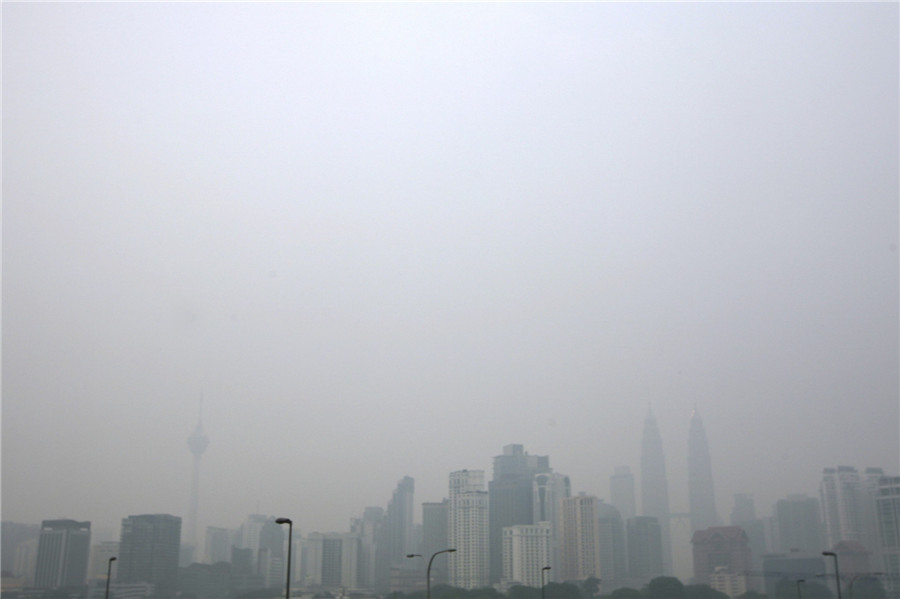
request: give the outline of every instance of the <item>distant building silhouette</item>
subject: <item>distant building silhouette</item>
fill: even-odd
[[[626,520],[637,515],[635,495],[635,486],[634,477],[629,466],[620,466],[615,468],[615,473],[611,475],[609,483],[610,489],[610,502],[618,511],[623,519]]]
[[[625,524],[619,511],[615,506],[605,503],[601,500],[598,507],[599,557],[602,574],[597,576],[603,580],[606,589],[616,588],[619,583],[624,583],[628,576],[627,567],[627,550],[625,532]]]
[[[550,560],[548,564],[551,569],[546,577],[547,581],[563,581],[562,552],[562,543],[561,539],[563,526],[562,509],[562,500],[571,496],[571,483],[568,476],[553,471],[538,474],[534,477],[533,486],[533,496],[534,522],[550,522],[551,526],[550,551]]]
[[[776,502],[774,515],[777,540],[774,547],[778,553],[790,554],[794,557],[814,557],[819,555],[825,546],[823,539],[820,506],[819,502],[816,498],[801,494],[794,494]]]
[[[693,547],[694,569],[694,584],[709,584],[711,575],[716,572],[731,574],[743,574],[751,570],[752,566],[749,539],[742,528],[734,526],[724,526],[720,527],[711,527],[694,533],[691,542]]]
[[[450,548],[448,536],[449,500],[445,499],[440,502],[427,502],[422,504],[423,530],[423,545],[422,554],[425,559],[429,559],[434,553]],[[448,554],[441,554],[436,557],[432,566],[432,585],[447,584],[449,579],[448,564]]]
[[[691,528],[692,533],[718,525],[710,455],[707,437],[699,412],[695,407],[691,417],[688,441],[688,482]]]
[[[230,561],[231,545],[230,543],[231,533],[228,529],[216,527],[207,527],[205,540],[206,562],[209,564],[213,564]]]
[[[62,587],[85,585],[90,551],[90,522],[79,522],[72,520],[46,520],[42,522],[39,539],[34,584],[35,588],[54,589]]]
[[[900,475],[891,477],[882,477],[879,481],[876,502],[877,519],[881,542],[881,553],[882,561],[880,566],[885,575],[885,587],[896,596],[900,595]]]
[[[187,442],[193,458],[190,503],[186,526],[185,542],[194,550],[197,546],[197,537],[199,502],[200,460],[208,445],[209,441],[202,428],[202,422],[199,418],[194,432],[190,435]]]
[[[533,482],[536,474],[550,471],[548,456],[539,456],[529,455],[521,444],[511,444],[503,447],[503,453],[493,458],[493,477],[489,484],[490,561],[490,583],[498,583],[503,573],[502,548],[503,544],[503,528],[519,524],[534,524],[533,493]]]
[[[450,473],[449,480],[448,539],[450,547],[458,550],[448,556],[450,585],[466,589],[471,589],[489,586],[489,531],[488,520],[489,514],[488,493],[484,487],[484,470],[461,470]]]
[[[661,436],[652,410],[648,410],[644,425],[642,440],[641,467],[641,484],[642,514],[656,519],[660,527],[662,544],[663,574],[669,574],[672,570],[672,551],[670,527],[670,514],[665,461]]]
[[[149,583],[154,585],[156,596],[162,599],[173,597],[177,589],[177,583],[181,528],[181,518],[166,514],[128,516],[122,520],[120,543],[120,554],[118,558],[118,582],[129,584],[134,583]]]
[[[639,516],[626,520],[626,528],[628,575],[634,585],[639,586],[648,583],[651,579],[664,574],[662,526],[657,518],[648,516]]]
[[[821,504],[824,523],[825,543],[827,547],[834,548],[840,541],[853,541],[860,544],[871,553],[876,563],[881,561],[880,556],[881,541],[878,537],[878,527],[875,503],[878,490],[878,482],[883,476],[883,470],[879,468],[868,468],[862,477],[855,467],[847,466],[839,466],[835,468],[824,468],[820,489]]]

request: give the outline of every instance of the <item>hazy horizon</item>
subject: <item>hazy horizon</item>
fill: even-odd
[[[573,489],[609,499],[608,479],[616,466],[628,465],[640,485],[640,436],[649,405],[656,415],[665,447],[672,511],[686,512],[687,432],[692,409],[699,408],[709,440],[719,516],[727,522],[734,492],[752,492],[759,516],[791,492],[816,495],[823,467],[849,465],[900,474],[898,267],[898,4],[892,3],[307,4],[301,3],[3,3],[3,288],[2,519],[24,523],[65,516],[114,530],[131,513],[187,514],[192,460],[186,443],[201,410],[210,443],[202,459],[200,527],[238,525],[250,512],[292,517],[301,532],[343,530],[367,505],[386,505],[398,479],[415,477],[417,503],[442,500],[454,469],[490,469],[505,444],[517,443],[571,477]]]

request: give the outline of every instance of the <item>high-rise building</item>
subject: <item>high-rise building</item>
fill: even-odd
[[[879,533],[881,544],[881,567],[885,575],[885,587],[896,596],[900,593],[900,475],[891,477],[882,477],[879,481],[876,499],[876,507]]]
[[[107,541],[92,546],[91,551],[89,571],[89,579],[93,581],[106,580],[107,572],[110,571],[110,579],[113,580],[117,577],[118,560],[114,560],[111,565],[108,560],[113,557],[118,558],[119,550],[119,543],[115,541]]]
[[[207,527],[205,540],[206,562],[209,564],[215,564],[221,562],[230,562],[231,546],[230,540],[232,532],[227,529],[218,527]]]
[[[562,523],[562,500],[571,496],[571,483],[568,476],[553,471],[538,474],[534,477],[533,486],[534,499],[533,503],[534,509],[533,522],[550,522],[551,526],[550,553],[550,560],[548,565],[552,567],[546,580],[556,582],[564,580],[562,576],[562,551],[561,547]]]
[[[422,554],[426,559],[438,552],[450,548],[448,536],[449,501],[445,499],[440,502],[427,502],[422,504],[423,518],[423,547]],[[448,572],[448,554],[444,553],[436,556],[432,565],[432,584],[447,584],[449,579]]]
[[[26,577],[26,571],[18,571],[15,564],[17,551],[26,543],[33,544],[35,548],[35,554],[41,527],[36,524],[24,524],[7,521],[3,521],[0,530],[0,570],[11,573],[17,577]],[[33,581],[34,570],[29,569],[30,577]]]
[[[739,493],[734,496],[734,507],[732,511],[730,525],[742,528],[745,532],[748,538],[751,552],[752,568],[754,572],[759,572],[761,567],[761,559],[763,555],[769,553],[766,542],[764,521],[756,517],[753,495],[748,493]],[[751,580],[750,588],[762,588],[761,581]],[[735,580],[724,574],[719,578],[723,581],[730,581],[727,585],[731,585]],[[733,590],[733,586],[728,587]]]
[[[189,437],[187,442],[193,457],[190,503],[186,526],[186,544],[193,549],[197,547],[197,538],[199,498],[200,460],[208,445],[208,437],[203,433],[202,422],[199,418],[194,431]]]
[[[648,410],[644,425],[642,440],[641,467],[641,484],[642,514],[656,519],[660,527],[662,542],[663,574],[669,574],[672,570],[672,552],[670,528],[670,515],[665,460],[661,436],[652,410]]]
[[[878,491],[878,481],[883,475],[881,468],[868,468],[862,478],[856,468],[849,466],[841,466],[837,468],[824,468],[820,489],[826,546],[833,548],[841,541],[851,541],[859,543],[878,560],[881,544],[877,532],[878,528],[875,507],[876,495]]]
[[[181,518],[166,514],[154,514],[152,515],[134,515],[123,519],[121,529],[118,579],[119,583],[148,583],[154,585],[156,596],[162,598],[172,597],[176,594],[181,531]]]
[[[386,546],[388,553],[388,562],[391,567],[407,566],[411,563],[405,556],[415,550],[413,535],[414,487],[414,479],[406,475],[398,484],[387,507],[384,523],[384,528],[386,532]]]
[[[462,470],[450,473],[449,483],[448,539],[450,548],[455,548],[456,552],[449,554],[450,585],[462,588],[471,589],[489,586],[489,513],[488,494],[484,487],[484,470]]]
[[[620,466],[615,468],[615,473],[611,475],[609,484],[610,488],[610,502],[618,511],[623,519],[626,520],[637,515],[636,509],[634,477],[629,466]]]
[[[42,522],[39,539],[34,584],[36,588],[49,589],[85,585],[90,549],[90,522],[77,522],[73,520],[46,520]]]
[[[694,570],[694,584],[709,584],[711,574],[718,572],[722,574],[742,574],[751,570],[752,566],[749,539],[741,527],[731,526],[725,527],[711,527],[694,533],[691,541],[693,548]]]
[[[627,557],[624,522],[618,509],[612,505],[604,503],[601,499],[598,506],[599,558],[601,569],[602,580],[608,589],[613,588],[624,582],[627,577]]]
[[[284,580],[285,554],[284,549],[286,540],[283,527],[275,522],[275,518],[271,517],[264,524],[260,531],[257,558],[257,573],[262,576],[266,587],[278,586],[279,581]]]
[[[813,497],[809,497],[803,494],[795,494],[777,501],[774,512],[776,535],[776,549],[778,553],[789,554],[797,558],[818,556],[824,547],[823,540],[819,501]]]
[[[647,583],[652,579],[664,574],[662,527],[657,518],[648,516],[639,516],[626,521],[626,527],[628,566],[628,574],[634,585],[639,586]]]
[[[502,529],[508,526],[533,523],[533,481],[536,474],[549,471],[549,456],[533,456],[524,451],[523,445],[517,444],[503,446],[503,453],[495,457],[493,463],[493,479],[489,482],[490,528],[490,579],[492,583],[499,582],[503,572],[502,551],[503,536]]]
[[[542,522],[534,525],[516,525],[503,528],[503,571],[502,582],[507,586],[516,584],[538,588],[542,585],[543,568],[549,564],[550,536],[550,522]]]
[[[302,553],[304,554],[301,577],[305,585],[314,586],[321,586],[327,589],[338,589],[342,587],[346,590],[356,590],[360,588],[358,575],[360,570],[359,557],[360,540],[357,535],[344,533],[310,533],[303,541]]]
[[[360,588],[372,590],[376,588],[376,552],[379,535],[384,518],[384,509],[376,506],[365,507],[362,518],[354,519],[351,523],[351,533],[359,539],[359,577],[358,584]]]
[[[711,461],[707,437],[699,412],[695,407],[691,417],[688,441],[688,482],[691,528],[692,533],[701,530],[716,526],[718,522],[713,483]]]
[[[599,508],[600,501],[597,497],[583,494],[562,500],[563,528],[562,534],[563,576],[566,581],[585,580],[592,577],[601,578]]]

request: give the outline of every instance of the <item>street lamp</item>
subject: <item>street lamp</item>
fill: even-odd
[[[289,536],[288,545],[286,583],[285,599],[290,599],[290,575],[291,557],[292,535],[292,519],[282,517],[275,520],[276,523],[280,525],[285,524],[289,524]]]
[[[106,583],[105,599],[109,599],[109,592],[111,573],[111,569],[113,561],[117,561],[117,557],[110,557],[108,560],[108,567]]]
[[[545,599],[545,572],[550,571],[552,567],[548,566],[544,566],[541,570],[541,599]]]
[[[797,581],[796,579],[797,593],[797,599],[802,599],[801,588],[801,584],[806,582],[805,579],[798,579]]]
[[[829,556],[833,558],[834,562],[835,573],[837,590],[837,599],[842,599],[841,592],[840,577],[839,572],[838,561],[838,557],[836,553],[832,551],[826,551],[822,552],[822,556]]]
[[[458,551],[454,548],[444,549],[445,550],[438,551],[431,555],[430,559],[429,559],[426,571],[426,599],[430,599],[430,585],[431,577],[430,575],[432,564],[436,556],[445,553],[450,553]],[[418,556],[424,558],[424,556],[417,554],[408,554],[407,557],[410,558]]]

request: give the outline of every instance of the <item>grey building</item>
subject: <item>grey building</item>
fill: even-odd
[[[122,520],[118,577],[118,583],[149,583],[154,585],[156,596],[162,598],[173,597],[177,590],[177,584],[181,530],[181,517],[165,514],[128,516]]]
[[[671,572],[672,564],[670,525],[670,514],[665,460],[661,436],[653,412],[649,410],[645,419],[642,440],[641,463],[641,482],[642,516],[655,518],[660,528],[662,547],[663,570],[658,574],[667,574]]]
[[[62,519],[60,520],[46,520],[42,522],[39,538],[34,583],[35,588],[50,589],[84,585],[86,581],[87,571],[90,554],[90,522],[81,522]]]
[[[707,436],[699,413],[695,407],[691,417],[688,442],[688,483],[691,529],[692,533],[718,525],[718,520],[715,500],[711,461]]]
[[[550,472],[549,456],[530,456],[519,443],[503,446],[503,453],[494,458],[493,469],[493,477],[488,486],[489,501],[490,569],[490,583],[499,583],[503,573],[502,551],[504,527],[522,524],[534,524],[533,491],[533,482],[536,474]]]
[[[664,574],[663,551],[663,537],[662,528],[657,518],[646,516],[640,516],[627,520],[626,529],[628,564],[628,574],[630,579],[646,584],[651,579]]]
[[[815,498],[799,494],[795,494],[776,502],[774,513],[776,538],[775,547],[777,553],[792,554],[796,557],[810,557],[819,555],[824,547],[819,501]]]

